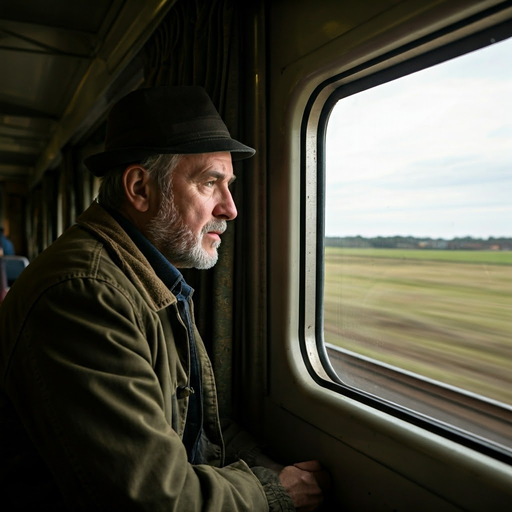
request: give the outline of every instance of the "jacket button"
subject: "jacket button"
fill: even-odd
[[[183,387],[179,387],[177,390],[177,395],[178,399],[188,398],[191,394],[195,393],[194,389],[192,387],[184,386]]]

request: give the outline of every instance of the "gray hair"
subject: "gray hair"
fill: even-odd
[[[171,154],[160,154],[153,155],[140,162],[141,167],[145,168],[150,176],[156,183],[159,189],[164,196],[170,195],[172,172],[176,167],[180,159],[181,155]],[[122,176],[128,165],[122,165],[114,168],[110,170],[102,177],[98,195],[98,202],[103,206],[117,210],[122,207],[126,199],[122,180]]]

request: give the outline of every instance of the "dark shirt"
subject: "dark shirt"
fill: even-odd
[[[126,232],[146,258],[157,275],[176,297],[178,302],[178,309],[181,317],[187,329],[190,347],[190,387],[189,406],[183,439],[188,455],[189,463],[201,463],[201,457],[199,444],[202,430],[203,418],[201,371],[198,357],[191,312],[191,303],[193,290],[185,281],[182,275],[155,247],[134,225],[118,212],[108,209],[109,212]]]

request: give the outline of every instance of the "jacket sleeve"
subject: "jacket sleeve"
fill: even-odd
[[[139,307],[115,283],[86,278],[72,278],[52,287],[34,304],[22,329],[7,377],[7,390],[28,433],[55,479],[70,510],[209,511],[267,511],[268,503],[263,487],[244,461],[238,461],[222,468],[189,464],[184,446],[165,418],[162,391],[153,367]]]
[[[235,422],[229,419],[223,419],[222,424],[223,436],[225,441],[227,461],[235,461],[241,459],[247,463],[260,482],[263,486],[269,506],[269,512],[293,512],[295,509],[292,499],[280,482],[279,475],[284,466],[273,460],[265,454],[262,446],[253,436],[243,429]]]

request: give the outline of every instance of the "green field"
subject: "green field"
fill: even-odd
[[[388,258],[404,260],[448,261],[466,263],[477,263],[501,265],[512,265],[512,251],[442,250],[389,249],[369,248],[342,248],[326,247],[326,255],[331,257],[342,256],[360,256],[376,258]]]
[[[387,249],[359,249],[326,247],[324,321],[325,341],[402,368],[512,405],[512,252],[484,251],[450,251]]]

